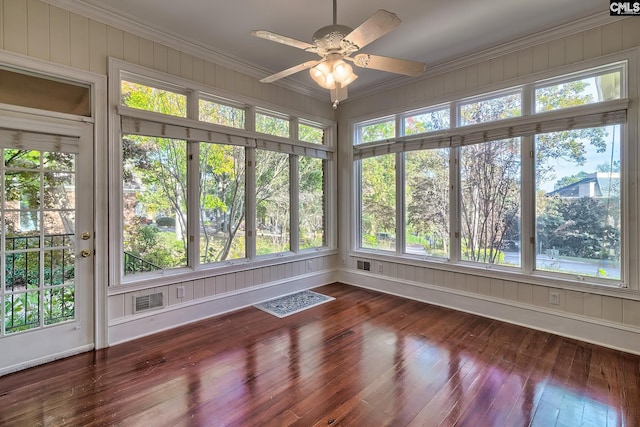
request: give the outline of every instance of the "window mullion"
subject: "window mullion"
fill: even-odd
[[[530,274],[535,268],[536,246],[536,239],[535,208],[536,210],[535,193],[536,182],[535,171],[535,151],[534,142],[535,138],[533,136],[521,137],[521,218],[520,241],[520,251],[522,271],[526,274]]]
[[[449,261],[456,264],[460,259],[461,242],[460,235],[460,213],[459,209],[460,205],[460,170],[459,166],[460,156],[460,147],[451,147],[449,154],[449,210],[450,214],[449,219],[449,240],[450,244],[449,253]]]
[[[256,148],[245,148],[245,204],[246,222],[245,227],[247,231],[245,239],[245,250],[247,259],[254,259],[256,256],[256,234],[257,230],[256,211],[256,175],[255,170],[256,152]]]
[[[536,224],[535,211],[536,207],[535,194],[536,183],[535,170],[535,137],[531,136],[521,137],[521,200],[520,249],[521,265],[522,271],[526,274],[530,274],[535,270],[536,244]],[[531,84],[523,86],[522,93],[522,100],[521,104],[522,112],[522,116],[530,116],[534,111],[535,95],[535,86]]]
[[[200,263],[200,231],[201,227],[199,215],[200,209],[200,197],[199,190],[201,186],[200,181],[199,142],[187,141],[187,231],[188,239],[188,265],[197,270]]]
[[[353,179],[354,183],[353,188],[354,189],[352,203],[356,208],[354,214],[355,215],[352,219],[356,226],[354,230],[351,234],[350,238],[355,240],[352,246],[358,249],[362,249],[363,245],[362,224],[362,216],[363,212],[362,205],[362,159],[354,163]]]
[[[289,155],[290,205],[290,250],[295,253],[299,251],[300,234],[299,225],[299,209],[300,205],[299,200],[299,156],[295,155]]]
[[[199,142],[195,141],[187,141],[186,153],[187,157],[187,170],[186,174],[187,184],[187,198],[186,202],[187,210],[187,233],[188,237],[187,250],[187,265],[194,269],[198,269],[200,262],[200,227],[201,227],[199,215],[200,209],[200,181]],[[189,91],[187,95],[187,118],[192,119],[197,119],[199,114],[198,96],[195,92]]]
[[[449,261],[456,264],[461,258],[460,252],[461,248],[460,229],[460,214],[459,210],[460,204],[460,176],[459,171],[460,147],[451,147],[449,153],[449,246]],[[452,102],[450,105],[450,124],[453,129],[459,127],[458,108],[458,103]]]
[[[406,245],[405,200],[405,170],[404,153],[396,153],[396,175],[395,179],[396,191],[396,254],[401,255],[405,252]]]

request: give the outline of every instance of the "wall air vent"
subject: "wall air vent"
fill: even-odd
[[[134,300],[133,309],[134,314],[140,312],[164,307],[164,303],[163,292],[139,296],[134,296]]]
[[[369,261],[357,260],[357,269],[367,271],[371,271],[371,264]]]

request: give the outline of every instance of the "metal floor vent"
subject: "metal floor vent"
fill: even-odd
[[[134,296],[134,313],[136,313],[152,309],[160,308],[164,306],[163,296],[163,292],[140,296]]]
[[[367,271],[371,271],[371,265],[369,261],[357,260],[357,269]]]

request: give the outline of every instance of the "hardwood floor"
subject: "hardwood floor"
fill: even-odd
[[[252,307],[99,351],[83,354],[0,378],[0,426],[288,426],[454,426],[640,426],[640,357],[484,318],[340,284],[335,284],[315,289],[337,299],[281,320]]]

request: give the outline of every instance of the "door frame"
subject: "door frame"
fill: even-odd
[[[91,90],[91,117],[78,116],[10,105],[0,103],[0,118],[9,116],[11,112],[24,113],[46,117],[70,119],[93,124],[93,168],[94,244],[95,254],[93,258],[94,262],[93,289],[94,298],[93,302],[94,346],[97,350],[108,346],[108,307],[107,290],[109,281],[108,274],[108,182],[107,93],[106,58],[103,67],[103,74],[77,69],[18,54],[0,51],[0,65],[9,66],[14,68],[88,85]]]

